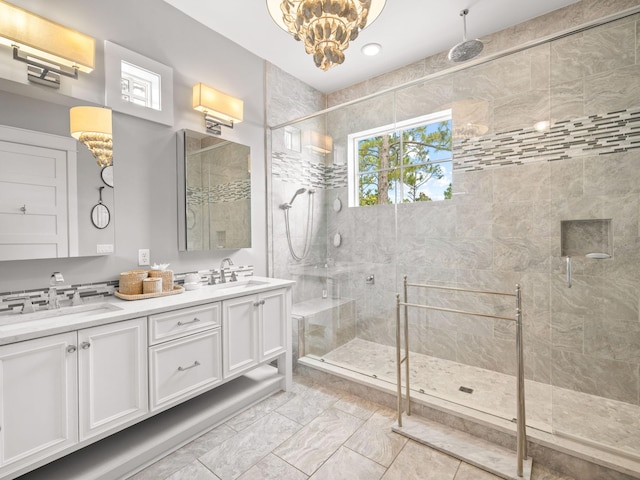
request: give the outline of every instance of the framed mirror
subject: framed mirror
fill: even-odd
[[[192,251],[247,248],[251,246],[251,194],[250,147],[229,141],[219,137],[183,129],[177,133],[179,251]]]

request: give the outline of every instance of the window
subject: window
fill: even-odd
[[[111,42],[105,40],[105,103],[115,111],[124,113],[167,125],[173,126],[173,70],[169,67]]]
[[[161,110],[160,93],[160,75],[127,62],[121,60],[121,82],[122,100],[156,110]]]
[[[451,109],[399,123],[349,135],[349,206],[404,203],[450,199],[452,188],[451,117]]]

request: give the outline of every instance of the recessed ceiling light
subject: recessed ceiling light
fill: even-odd
[[[376,43],[371,43],[364,45],[361,49],[362,53],[368,56],[374,56],[378,54],[381,50],[382,48],[380,44]]]

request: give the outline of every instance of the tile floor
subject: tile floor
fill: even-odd
[[[129,480],[306,480],[378,480],[498,480],[495,476],[392,432],[391,427],[395,420],[393,410],[356,396],[310,383],[305,377],[295,377],[291,391],[276,394],[234,417],[142,471],[132,476]],[[532,480],[575,480],[551,471],[540,465],[534,464]]]

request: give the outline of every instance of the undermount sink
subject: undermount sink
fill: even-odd
[[[7,325],[51,318],[56,318],[63,317],[66,319],[75,319],[79,317],[89,317],[121,310],[121,308],[111,303],[103,302],[83,305],[63,307],[58,309],[46,310],[42,310],[31,313],[24,314],[18,313],[9,314],[0,316],[0,325]]]
[[[232,289],[230,288],[239,289],[248,289],[254,287],[267,285],[271,282],[267,281],[250,279],[249,280],[229,281],[225,283],[221,283],[214,285],[207,286],[206,288],[211,288],[217,290]]]

